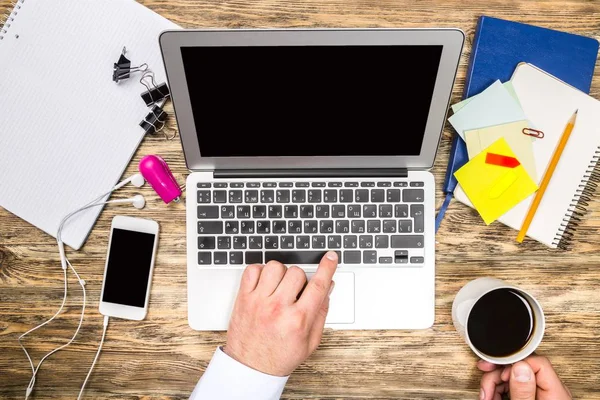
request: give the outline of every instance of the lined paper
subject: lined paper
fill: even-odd
[[[139,94],[146,90],[139,82],[139,74],[117,84],[112,81],[112,68],[125,45],[128,49],[127,56],[134,66],[146,62],[155,73],[157,82],[166,81],[157,38],[162,30],[178,28],[174,24],[132,0],[105,0],[101,2],[74,0],[28,0],[20,4],[21,8],[0,43],[0,180],[0,206],[55,237],[61,218],[106,191],[116,184],[144,136],[142,128],[138,124],[149,111]],[[81,213],[72,219],[63,231],[63,242],[76,249],[82,246],[101,210],[97,207]]]

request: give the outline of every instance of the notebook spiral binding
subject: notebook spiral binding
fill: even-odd
[[[3,40],[6,35],[7,34],[12,22],[13,22],[21,9],[26,0],[14,0],[11,4],[13,7],[12,11],[8,14],[3,14],[5,15],[0,16],[0,41]]]
[[[562,250],[568,250],[578,226],[587,210],[590,204],[591,199],[600,183],[600,168],[597,167],[600,160],[600,146],[593,156],[580,184],[568,209],[552,244]]]

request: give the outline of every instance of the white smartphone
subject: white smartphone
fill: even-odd
[[[121,216],[117,216],[112,219],[111,229],[99,309],[101,314],[108,316],[140,321],[146,317],[153,270],[158,240],[159,227],[158,223],[152,220]]]

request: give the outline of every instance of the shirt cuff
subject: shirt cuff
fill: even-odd
[[[289,376],[285,377],[272,376],[258,371],[246,366],[230,357],[219,347],[215,353],[205,372],[196,386],[190,397],[191,400],[211,399],[232,400],[252,399],[255,400],[279,400]]]

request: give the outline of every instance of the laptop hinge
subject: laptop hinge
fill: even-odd
[[[241,178],[309,178],[356,177],[399,177],[404,178],[408,177],[408,170],[403,168],[399,169],[350,169],[280,169],[276,170],[262,169],[240,169],[214,170],[214,178],[224,179]]]

